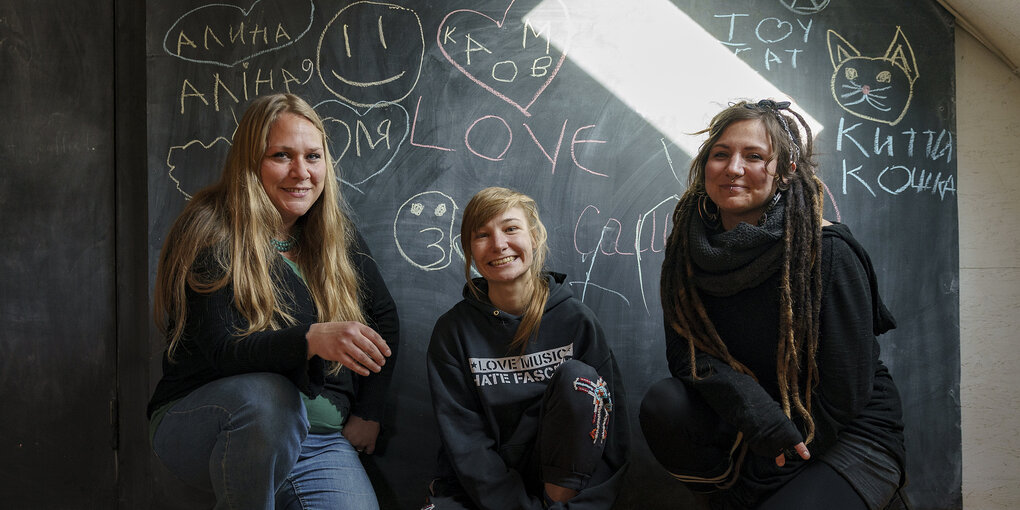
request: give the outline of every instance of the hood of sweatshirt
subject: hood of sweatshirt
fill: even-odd
[[[463,297],[470,305],[491,316],[499,317],[505,320],[509,320],[515,328],[521,317],[498,309],[491,302],[488,297],[488,282],[481,277],[472,279],[473,284],[478,290],[478,296],[473,292],[470,284],[465,284],[463,291]],[[573,296],[571,289],[565,281],[567,275],[548,271],[545,275],[550,291],[544,309],[546,313]]]

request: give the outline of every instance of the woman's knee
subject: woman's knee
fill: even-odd
[[[611,409],[612,396],[609,387],[593,367],[577,360],[568,360],[558,367],[547,390],[546,401],[546,407],[559,407],[559,413],[568,413],[576,415],[587,420],[591,420],[593,410],[591,405],[596,401],[604,407]]]
[[[208,383],[192,393],[181,402],[190,414],[215,412],[220,417],[217,424],[210,423],[194,432],[200,434],[212,433],[214,438],[227,433],[234,442],[242,442],[257,449],[272,449],[281,448],[289,450],[299,447],[301,442],[307,434],[308,423],[299,391],[290,380],[277,373],[257,372],[226,377]],[[176,414],[178,405],[170,411]]]
[[[264,372],[257,372],[225,378],[237,387],[237,392],[247,405],[255,407],[264,412],[271,413],[300,413],[303,408],[299,389],[287,378],[279,374]]]
[[[241,452],[254,459],[271,458],[296,458],[308,428],[302,402],[297,389],[288,379],[277,374],[253,373],[217,379],[199,388],[180,400],[170,408],[160,424],[153,439],[153,450],[164,464],[182,478],[197,486],[210,489],[209,458],[215,455],[222,457],[230,446],[231,457]]]
[[[280,374],[260,372],[230,377],[227,384],[232,387],[233,394],[230,398],[235,400],[230,426],[234,428],[249,427],[253,429],[251,432],[269,439],[284,439],[289,436],[295,438],[299,444],[307,433],[308,425],[303,403],[298,389],[290,380]]]
[[[579,378],[591,380],[598,380],[599,376],[595,369],[589,365],[579,360],[572,359],[564,362],[556,369],[552,380],[554,384],[560,381],[564,381],[564,384],[573,384],[573,381]]]
[[[671,434],[680,433],[695,440],[708,441],[719,432],[721,421],[718,416],[698,393],[676,378],[670,377],[654,383],[646,393],[641,403],[639,411],[639,419],[642,429],[646,436],[661,436],[667,431]]]
[[[639,423],[646,442],[656,459],[672,473],[703,472],[713,470],[727,458],[735,436],[735,430],[717,415],[697,392],[685,385],[681,380],[671,377],[653,384],[646,393],[639,410]]]
[[[666,464],[660,456],[665,455],[674,450],[674,438],[684,427],[683,422],[685,418],[682,411],[683,399],[677,397],[683,394],[682,382],[670,376],[655,383],[649,388],[641,402],[638,415],[639,424],[647,445],[661,464]]]

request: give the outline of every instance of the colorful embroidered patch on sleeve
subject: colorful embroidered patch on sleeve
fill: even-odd
[[[574,389],[592,396],[592,402],[594,410],[593,414],[592,423],[594,428],[591,430],[590,435],[593,440],[593,444],[597,444],[606,440],[608,422],[613,406],[610,393],[604,380],[600,377],[595,383],[585,378],[577,378],[573,383]]]

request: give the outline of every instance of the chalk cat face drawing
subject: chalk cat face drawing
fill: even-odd
[[[835,31],[829,29],[827,37],[829,54],[834,70],[831,81],[831,90],[836,101],[843,109],[856,116],[866,119],[893,125],[897,124],[907,112],[913,93],[913,85],[918,76],[915,55],[902,30],[898,26],[894,38],[883,57],[863,57],[858,50]]]

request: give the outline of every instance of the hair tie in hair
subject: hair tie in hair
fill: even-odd
[[[760,108],[774,111],[789,108],[792,102],[786,101],[777,102],[770,99],[762,99],[755,104],[747,103],[744,106],[749,109]]]
[[[795,162],[799,159],[800,151],[797,141],[793,135],[785,118],[778,110],[788,110],[791,104],[789,101],[783,101],[777,102],[770,99],[762,99],[755,104],[749,103],[744,104],[745,108],[752,109],[761,109],[770,112],[775,116],[782,126],[789,138],[793,147],[793,153],[791,156],[791,163]]]

